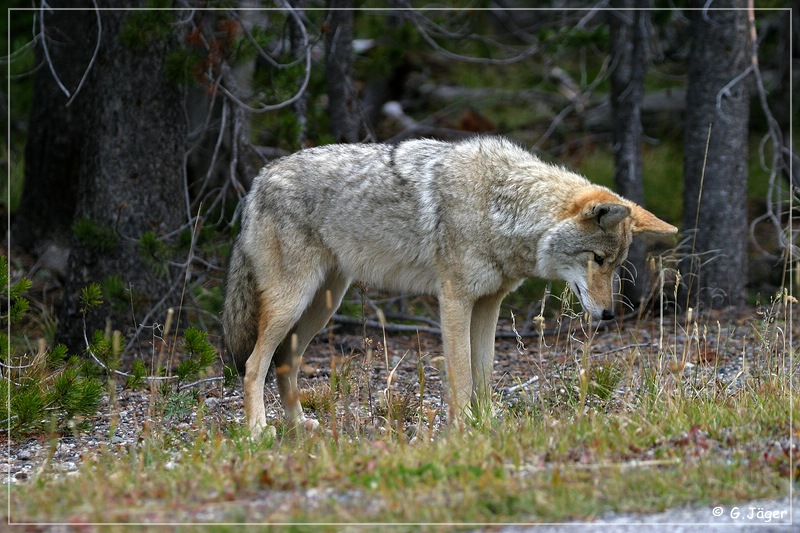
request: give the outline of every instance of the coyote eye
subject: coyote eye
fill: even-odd
[[[597,264],[598,266],[602,266],[604,263],[604,258],[595,253],[593,253],[593,259]]]

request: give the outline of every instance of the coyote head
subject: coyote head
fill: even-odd
[[[613,318],[613,278],[615,271],[625,261],[634,233],[677,234],[677,228],[663,221],[638,205],[600,187],[593,187],[588,190],[578,194],[560,215],[560,221],[547,231],[541,240],[537,249],[537,270],[542,277],[565,280],[579,299],[583,308],[597,320]]]

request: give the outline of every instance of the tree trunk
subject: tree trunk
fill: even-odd
[[[641,204],[645,203],[642,182],[643,170],[641,146],[642,130],[641,111],[644,94],[644,81],[646,66],[647,12],[642,10],[630,10],[640,3],[633,0],[613,0],[610,5],[616,10],[608,11],[610,31],[610,51],[613,67],[610,73],[615,162],[615,182],[618,192],[627,198]],[[621,293],[630,304],[638,306],[647,294],[645,242],[637,238],[631,245],[628,255],[628,271],[621,274]]]
[[[791,13],[784,13],[779,19],[777,57],[785,58],[778,62],[777,68],[780,79],[777,90],[773,91],[774,102],[772,112],[780,127],[785,151],[782,156],[783,172],[792,185],[794,194],[800,196],[800,159],[797,152],[790,143],[792,139],[791,130],[792,107],[793,97],[792,90],[793,75],[796,79],[792,65],[792,58],[800,57],[800,43],[798,37],[800,33],[800,0],[794,0],[795,7]]]
[[[331,132],[336,142],[354,143],[359,140],[360,121],[358,103],[352,82],[353,62],[353,0],[328,0],[328,26],[325,33],[326,51],[326,75],[330,124]]]
[[[53,243],[64,248],[68,246],[77,197],[83,112],[79,106],[84,97],[68,106],[69,97],[58,87],[51,68],[43,66],[35,71],[29,133],[25,151],[25,177],[24,190],[11,234],[14,245],[28,251],[42,252],[42,248]],[[49,3],[53,10],[42,12],[49,58],[62,84],[71,94],[75,92],[90,60],[97,33],[96,17],[93,11],[60,10],[61,7],[91,7],[89,2],[60,1],[56,0]],[[40,40],[36,50],[37,65],[45,65],[46,57]]]
[[[163,320],[165,307],[179,304],[180,290],[174,290],[164,258],[146,253],[138,242],[145,232],[152,231],[158,236],[177,229],[187,220],[182,184],[183,159],[185,152],[186,127],[179,85],[167,80],[164,71],[165,56],[178,41],[173,37],[160,38],[143,35],[135,47],[120,37],[134,11],[103,10],[102,15],[103,39],[95,64],[87,80],[80,108],[85,117],[81,143],[80,181],[76,218],[83,221],[83,231],[77,232],[69,260],[69,271],[59,323],[59,339],[72,347],[84,344],[79,297],[80,290],[90,282],[107,283],[109,279],[118,279],[123,290],[106,294],[103,312],[89,318],[88,333],[105,327],[104,317],[108,317],[113,328],[128,333],[142,322],[148,324]]]
[[[689,233],[689,255],[680,265],[686,287],[680,303],[690,306],[701,305],[712,308],[744,305],[746,297],[747,267],[747,211],[746,206],[748,146],[749,93],[745,79],[733,80],[745,72],[749,64],[750,48],[746,6],[745,0],[727,0],[714,3],[714,8],[732,8],[723,10],[693,10],[691,26],[692,43],[689,61],[685,147],[685,181],[683,225]],[[703,8],[704,2],[694,2],[696,7]]]

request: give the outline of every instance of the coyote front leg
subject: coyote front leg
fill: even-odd
[[[443,348],[449,385],[450,422],[457,425],[465,413],[470,401],[473,386],[470,359],[470,325],[473,305],[473,301],[458,296],[453,289],[452,284],[448,279],[445,283],[439,298],[440,308]]]
[[[500,306],[505,295],[504,291],[481,297],[475,302],[472,313],[470,333],[471,349],[471,366],[473,386],[472,397],[473,401],[484,402],[490,400],[493,381],[492,373],[494,361],[495,337]]]

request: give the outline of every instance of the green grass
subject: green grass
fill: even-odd
[[[557,521],[592,518],[609,511],[651,512],[682,504],[707,505],[778,496],[788,491],[788,480],[743,445],[753,440],[776,438],[787,430],[789,404],[780,390],[751,391],[723,404],[703,398],[660,409],[579,416],[556,412],[543,417],[506,417],[487,430],[451,431],[412,445],[397,437],[366,441],[358,437],[335,440],[324,434],[297,441],[286,437],[279,442],[254,443],[235,429],[199,431],[193,442],[183,443],[168,433],[148,438],[139,449],[100,455],[80,476],[48,481],[44,479],[11,490],[13,520],[101,522],[195,521],[200,511],[216,507],[220,517],[227,521],[252,520],[234,503],[249,500],[263,501],[256,518],[276,522],[460,522]],[[695,426],[706,428],[709,441],[715,442],[723,430],[738,446],[717,458],[714,450],[694,458],[687,452],[694,444],[680,444],[681,435]],[[654,458],[631,462],[632,450],[654,450]],[[309,507],[306,497],[310,491],[331,495]],[[283,499],[292,494],[278,509],[269,505],[270,497]],[[179,466],[170,470],[164,466],[174,461],[178,449]]]
[[[8,212],[15,212],[18,208],[21,202],[24,183],[24,162],[20,160],[22,157],[15,154],[15,152],[9,151],[7,146],[4,142],[0,147],[0,161],[10,170],[4,173],[0,179],[0,187],[3,191],[7,191],[7,194],[3,194],[0,203]]]

